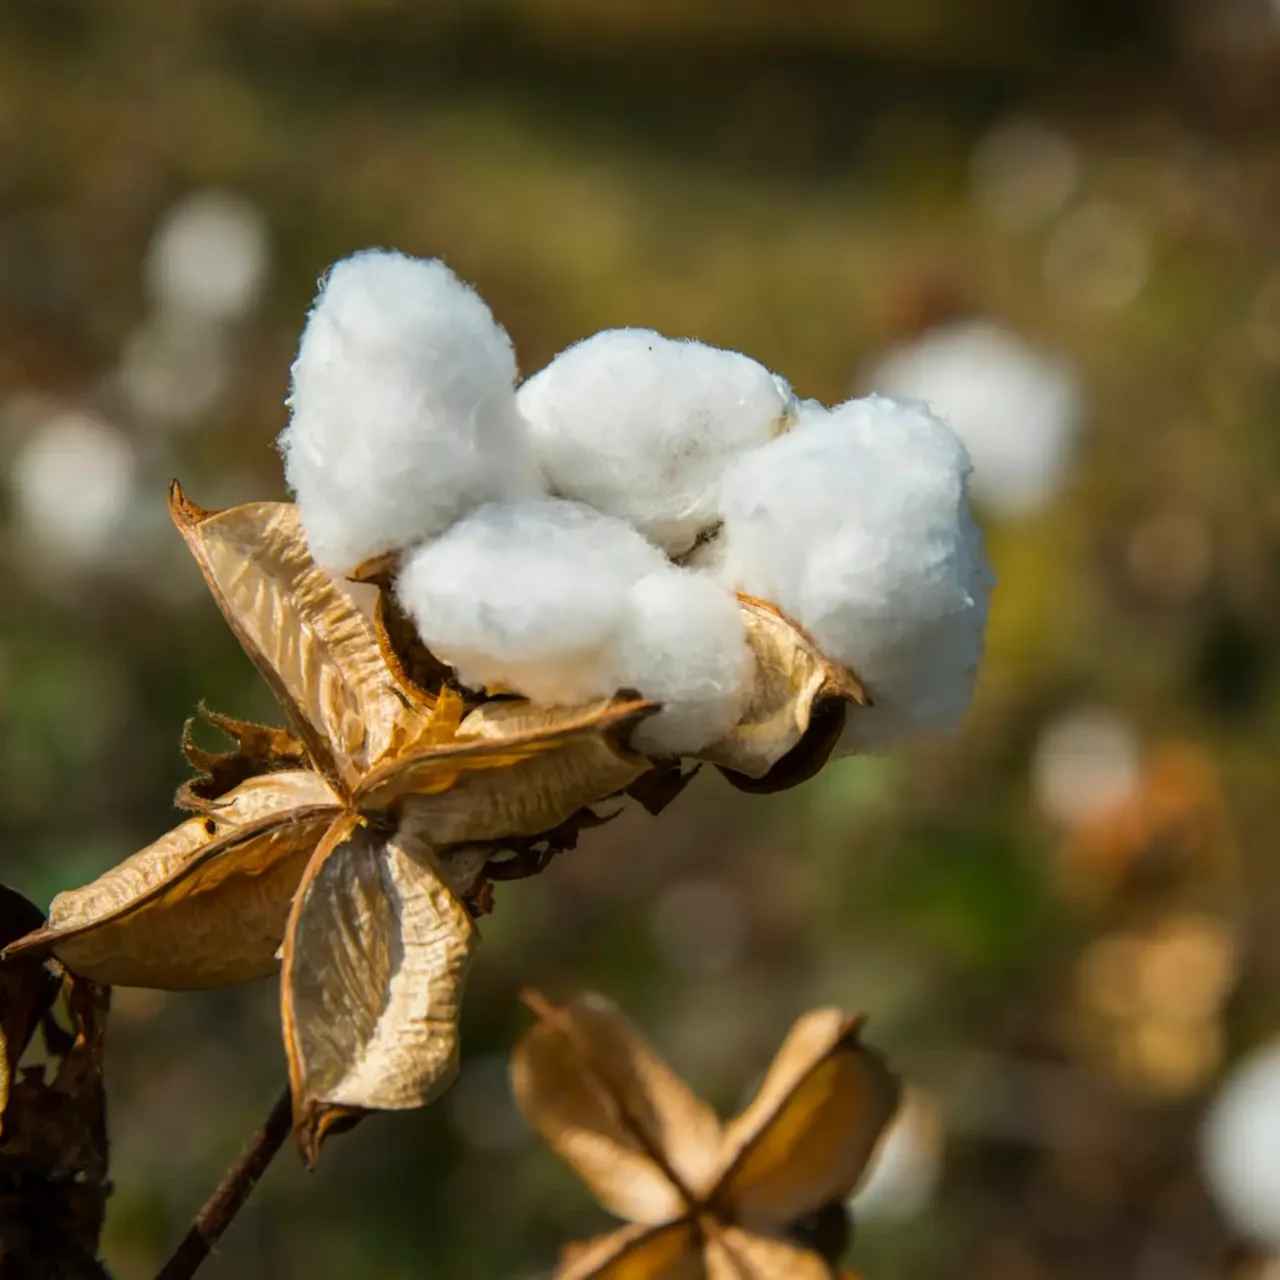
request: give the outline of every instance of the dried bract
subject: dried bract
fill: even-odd
[[[584,996],[559,1009],[532,993],[526,998],[539,1018],[512,1054],[512,1082],[520,1107],[551,1148],[583,1178],[602,1205],[631,1224],[566,1251],[557,1280],[622,1280],[626,1277],[703,1280],[831,1280],[837,1258],[811,1247],[831,1239],[830,1254],[839,1253],[844,1233],[804,1229],[833,1217],[845,1223],[839,1207],[856,1185],[898,1103],[898,1085],[878,1056],[859,1040],[860,1020],[833,1008],[813,1011],[795,1023],[750,1105],[725,1125],[692,1093],[612,1004],[598,996]]]

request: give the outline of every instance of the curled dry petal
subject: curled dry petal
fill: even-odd
[[[381,808],[404,796],[405,823],[436,846],[541,834],[559,826],[583,807],[624,789],[651,766],[624,745],[634,724],[657,709],[656,704],[622,699],[574,709],[533,707],[525,702],[493,702],[476,709],[461,723],[456,741],[398,758],[372,773],[360,790],[361,802]]]
[[[229,625],[283,706],[315,763],[340,789],[351,790],[368,767],[382,756],[410,716],[382,660],[375,628],[346,591],[311,560],[295,506],[281,503],[252,503],[217,512],[204,511],[189,501],[175,480],[170,490],[170,509]]]
[[[554,1151],[580,1175],[606,1209],[634,1222],[656,1225],[686,1213],[692,1204],[691,1188],[704,1183],[715,1168],[722,1141],[721,1127],[714,1113],[687,1088],[613,1004],[597,996],[582,996],[563,1009],[554,1009],[534,995],[528,996],[540,1019],[520,1040],[512,1057],[512,1082],[521,1110]]]
[[[782,1240],[753,1234],[730,1225],[714,1231],[708,1240],[705,1252],[705,1280],[832,1280],[832,1267],[819,1255]]]
[[[818,771],[833,749],[848,707],[869,705],[866,692],[852,672],[824,657],[807,634],[773,605],[747,596],[738,596],[748,639],[756,659],[756,677],[748,707],[740,723],[726,738],[700,753],[700,757],[746,779],[764,779],[801,746],[806,748],[803,767],[790,769],[773,790],[796,783]]]
[[[692,1221],[684,1220],[659,1226],[629,1225],[609,1234],[575,1246],[556,1270],[554,1280],[705,1280],[706,1275],[701,1248]]]
[[[443,1091],[457,1074],[458,1019],[466,974],[477,936],[469,914],[441,880],[426,849],[399,834],[376,830],[351,813],[338,818],[315,852],[293,906],[284,945],[282,1012],[294,1102],[295,1127],[304,1155],[313,1163],[326,1131],[337,1121],[369,1109],[403,1109],[424,1105]]]
[[[71,969],[99,983],[179,989],[227,985],[273,972],[292,898],[312,849],[338,813],[338,799],[323,778],[312,771],[289,771],[249,779],[207,815],[191,818],[85,887],[57,895],[51,906],[48,926],[14,943],[11,952],[51,950]]]
[[[834,1008],[809,1013],[794,1025],[750,1105],[726,1126],[725,1161],[711,1197],[725,1219],[766,1231],[780,1228],[851,1194],[900,1099],[897,1082],[878,1056],[859,1042],[859,1021]]]

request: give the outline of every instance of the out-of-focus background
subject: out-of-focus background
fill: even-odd
[[[508,1099],[504,1058],[524,1022],[517,991],[598,988],[621,1001],[700,1091],[733,1109],[795,1015],[825,1001],[868,1012],[870,1037],[913,1084],[912,1102],[856,1212],[855,1263],[868,1279],[1276,1280],[1280,1253],[1280,701],[1280,6],[1269,0],[492,0],[421,5],[393,0],[9,0],[0,19],[0,820],[3,878],[39,901],[100,871],[171,825],[180,725],[197,702],[259,718],[273,710],[165,518],[165,481],[175,473],[207,507],[283,493],[275,452],[292,352],[318,275],[331,260],[369,244],[446,257],[512,331],[525,373],[595,329],[636,323],[745,350],[823,400],[874,387],[933,399],[967,436],[999,583],[980,694],[962,737],[886,758],[846,761],[780,798],[747,798],[707,775],[661,818],[611,825],[536,880],[500,888],[469,995],[462,1080],[433,1110],[370,1121],[330,1145],[315,1176],[284,1154],[207,1269],[215,1277],[529,1277],[547,1272],[558,1244],[606,1225],[584,1189],[526,1134]],[[118,991],[108,1055],[114,1178],[104,1256],[120,1280],[148,1276],[269,1104],[284,1070],[273,983],[199,996]]]

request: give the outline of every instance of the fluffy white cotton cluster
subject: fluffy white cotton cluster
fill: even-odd
[[[664,703],[664,711],[637,730],[636,747],[656,755],[695,751],[729,731],[740,717],[747,694],[751,659],[738,610],[731,593],[713,581],[675,567],[630,525],[573,501],[548,499],[521,503],[484,505],[408,556],[398,578],[398,596],[425,643],[471,687],[506,686],[540,703],[567,706],[631,689]]]
[[[603,331],[569,348],[519,389],[518,403],[530,426],[537,458],[554,491],[626,520],[672,556],[688,551],[702,532],[719,520],[719,484],[725,464],[736,455],[766,442],[788,426],[795,405],[788,384],[747,356],[694,341],[672,340],[646,328]]]
[[[291,420],[280,439],[288,482],[294,490],[312,553],[323,566],[342,574],[372,556],[404,548],[439,533],[480,502],[528,497],[541,488],[515,404],[516,363],[512,343],[481,298],[438,260],[416,260],[394,252],[367,251],[337,263],[326,278],[307,323],[292,373]]]
[[[982,648],[988,597],[993,580],[966,498],[967,455],[954,431],[922,405],[872,396],[828,410],[806,401],[794,430],[742,459],[728,474],[723,488],[725,576],[737,589],[775,602],[811,632],[825,654],[853,668],[867,687],[876,705],[851,717],[844,747],[853,751],[882,749],[912,729],[951,728],[968,706]]]
[[[424,642],[470,687],[504,687],[545,705],[572,705],[630,689],[663,705],[636,730],[635,745],[652,756],[695,753],[726,735],[743,716],[753,686],[754,660],[734,590],[772,600],[809,630],[827,656],[851,667],[868,687],[876,708],[853,715],[845,749],[879,750],[914,728],[950,727],[970,701],[992,579],[966,502],[968,456],[954,433],[924,406],[872,396],[829,411],[815,401],[796,402],[787,383],[747,356],[642,330],[609,330],[572,347],[516,392],[513,346],[482,300],[439,262],[369,251],[334,266],[309,317],[294,370],[291,421],[280,441],[312,553],[337,574],[383,552],[399,553],[398,596]]]
[[[871,372],[867,383],[875,392],[924,401],[940,413],[964,440],[973,461],[972,491],[979,500],[1005,516],[1023,516],[1037,511],[1053,499],[1066,479],[1082,417],[1082,398],[1078,376],[1065,360],[1031,346],[1011,331],[985,320],[967,320],[941,327],[888,354]]]

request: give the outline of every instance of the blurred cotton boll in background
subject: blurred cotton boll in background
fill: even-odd
[[[262,294],[270,261],[270,243],[266,224],[258,208],[246,198],[231,192],[213,189],[190,193],[169,209],[154,233],[145,263],[146,281],[157,309],[192,312],[211,320],[227,323],[241,319],[253,309]]]
[[[1054,499],[1068,476],[1082,417],[1083,395],[1078,376],[1067,360],[1034,347],[1008,329],[984,319],[971,319],[939,327],[885,355],[864,380],[871,391],[926,402],[956,430],[968,449],[974,466],[969,485],[975,498],[995,512],[1010,517],[1032,514]]]
[[[1137,787],[1143,755],[1136,731],[1121,715],[1106,708],[1084,706],[1068,710],[1049,722],[1042,730],[1034,752],[1032,768],[1032,788],[1040,810],[1052,820],[1067,827],[1097,816],[1121,803]]]
[[[25,440],[13,459],[10,474],[15,530],[22,562],[34,570],[65,574],[85,570],[109,560],[115,552],[113,540],[124,525],[136,494],[137,463],[131,442],[111,424],[82,410],[66,409],[50,417]]]
[[[1241,1234],[1260,1244],[1280,1248],[1280,1041],[1274,1041],[1246,1057],[1229,1076],[1207,1111],[1201,1133],[1202,1162],[1207,1181],[1222,1211]]]
[[[142,423],[165,427],[178,427],[193,424],[211,411],[230,386],[233,364],[231,343],[223,327],[195,312],[159,312],[147,318],[126,340],[112,382],[127,411]]]
[[[909,1089],[897,1115],[874,1157],[865,1180],[848,1203],[856,1221],[899,1222],[918,1216],[929,1206],[941,1174],[944,1134],[940,1107],[931,1096],[918,1089]]]
[[[1130,303],[1146,285],[1152,265],[1152,244],[1145,230],[1126,208],[1099,200],[1073,211],[1057,226],[1045,252],[1044,266],[1046,284],[1059,300],[1091,311],[1114,311]]]
[[[1031,120],[1011,120],[998,125],[981,140],[972,157],[971,178],[974,200],[991,218],[1014,230],[1039,225],[1060,211],[1075,192],[1080,178],[1080,159],[1075,145],[1067,137],[1045,125]]]

